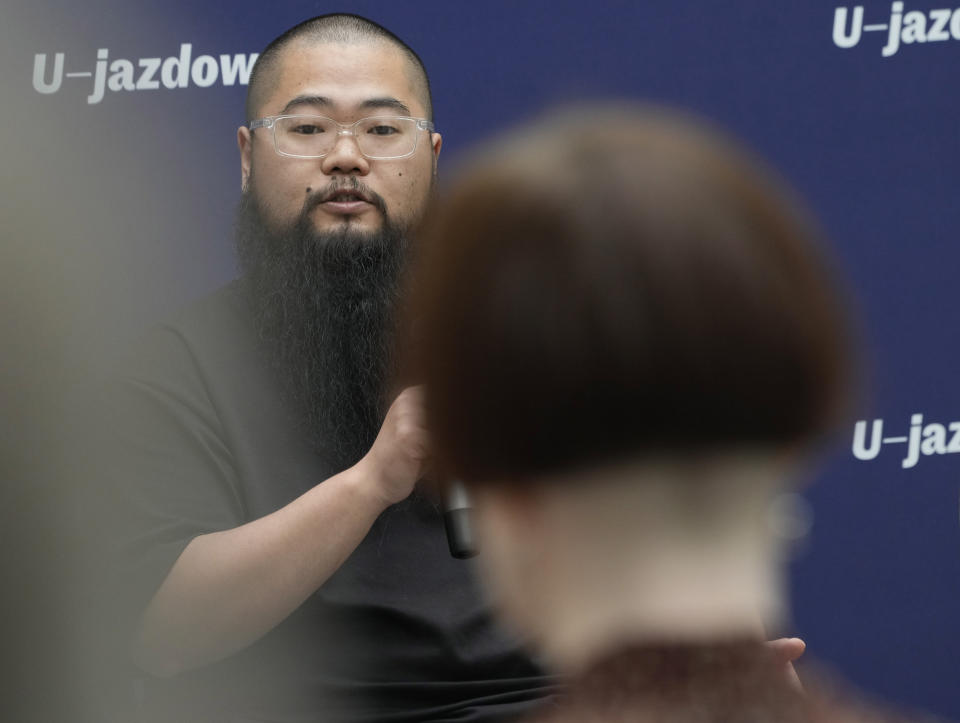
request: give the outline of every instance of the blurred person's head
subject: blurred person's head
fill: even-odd
[[[562,665],[592,653],[583,647],[584,635],[608,642],[620,636],[698,637],[746,634],[781,617],[776,548],[765,514],[772,496],[782,489],[801,454],[838,420],[848,379],[848,347],[843,315],[816,233],[777,178],[731,140],[697,121],[671,111],[625,107],[573,110],[528,125],[476,153],[420,236],[407,323],[416,333],[404,370],[426,384],[429,425],[440,475],[464,480],[474,494],[485,564],[499,602],[509,617]]]
[[[442,137],[432,130],[432,108],[428,78],[419,56],[394,34],[372,21],[354,15],[336,14],[309,19],[280,35],[260,54],[251,75],[246,108],[247,123],[238,129],[242,190],[236,225],[239,260],[260,335],[280,376],[287,399],[301,414],[309,437],[338,468],[354,463],[370,446],[382,419],[385,385],[391,367],[389,333],[392,328],[398,278],[405,258],[409,230],[421,219],[433,189]]]

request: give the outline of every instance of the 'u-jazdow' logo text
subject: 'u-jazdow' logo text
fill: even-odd
[[[884,419],[873,419],[870,429],[868,442],[868,423],[862,419],[855,424],[852,448],[853,455],[858,459],[868,461],[877,457],[885,444],[907,444],[907,453],[902,462],[902,468],[913,468],[922,456],[960,453],[960,422],[951,422],[948,426],[938,423],[923,424],[923,414],[913,414],[907,436],[884,436]]]
[[[220,54],[218,58],[210,55],[202,55],[192,58],[192,43],[182,43],[179,55],[166,58],[140,58],[135,61],[123,58],[110,60],[108,48],[98,49],[94,71],[64,71],[65,53],[59,52],[54,54],[52,68],[47,68],[48,57],[46,53],[35,55],[33,71],[33,87],[38,93],[51,94],[59,92],[64,78],[92,78],[92,91],[87,97],[87,104],[99,104],[107,91],[153,90],[162,87],[170,89],[189,87],[190,83],[205,89],[220,80],[223,86],[246,85],[258,54]]]
[[[889,57],[897,53],[902,43],[907,44],[943,41],[951,39],[960,40],[960,9],[936,9],[925,12],[914,10],[904,13],[904,2],[898,0],[892,3],[890,17],[887,23],[871,24],[864,24],[864,6],[855,6],[851,13],[847,7],[838,7],[834,10],[833,41],[839,48],[853,48],[859,43],[863,32],[887,31],[887,41],[881,52],[884,57]]]

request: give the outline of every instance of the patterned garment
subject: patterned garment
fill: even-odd
[[[858,700],[849,690],[840,690],[837,685],[819,681],[801,692],[769,649],[758,643],[740,641],[709,645],[666,645],[625,647],[603,658],[571,681],[565,696],[557,706],[526,719],[525,723],[772,723],[880,723],[932,722],[939,719],[921,715],[908,716]]]

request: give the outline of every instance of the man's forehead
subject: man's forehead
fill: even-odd
[[[405,115],[422,115],[424,109],[411,61],[401,50],[392,44],[380,41],[335,42],[295,41],[282,52],[264,108],[270,114],[293,112],[315,112],[346,115],[367,114],[371,111],[397,113]]]

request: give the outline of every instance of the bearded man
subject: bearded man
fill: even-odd
[[[260,55],[249,82],[246,125],[238,130],[243,192],[236,220],[241,277],[151,334],[129,361],[114,409],[110,475],[125,502],[123,545],[128,603],[137,613],[131,631],[133,659],[142,673],[141,706],[148,721],[498,721],[529,709],[552,691],[551,682],[492,621],[469,564],[448,555],[440,508],[430,495],[413,490],[430,460],[419,389],[391,390],[390,333],[410,230],[422,215],[433,188],[442,137],[434,131],[428,79],[418,56],[388,30],[355,15],[329,15],[307,21],[282,34]]]

